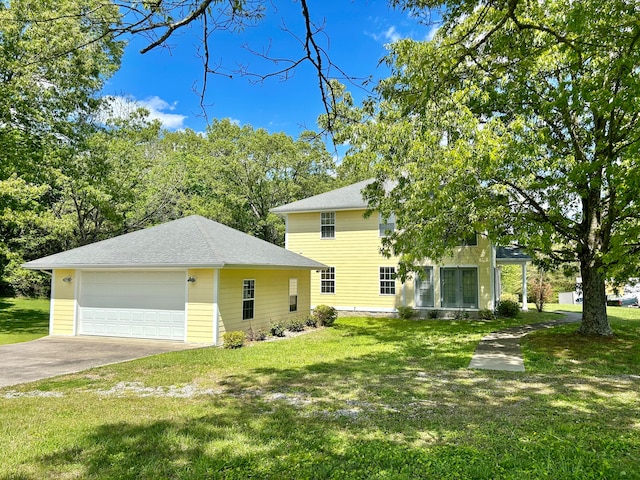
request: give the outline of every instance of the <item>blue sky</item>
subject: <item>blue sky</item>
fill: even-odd
[[[292,0],[276,0],[267,7],[266,17],[260,24],[239,34],[221,32],[213,41],[212,62],[222,64],[221,71],[233,76],[209,75],[205,101],[208,118],[229,118],[242,125],[249,124],[256,128],[264,128],[271,132],[284,132],[296,138],[304,129],[317,129],[316,120],[323,110],[317,79],[310,65],[303,65],[286,82],[274,77],[256,84],[234,72],[240,64],[247,65],[250,70],[265,74],[281,68],[247,52],[243,44],[258,52],[270,47],[271,56],[295,59],[301,54],[301,47],[291,35],[282,30],[283,23],[296,34],[303,34],[303,20],[300,3]],[[102,93],[120,97],[126,102],[134,101],[144,106],[170,130],[190,128],[202,132],[207,126],[200,107],[200,97],[193,91],[202,88],[203,73],[201,61],[198,55],[198,29],[194,27],[169,40],[170,49],[161,48],[142,55],[138,52],[146,44],[143,38],[133,38],[125,51],[121,68],[108,82]],[[387,76],[388,68],[378,63],[386,53],[385,45],[400,38],[426,39],[433,33],[433,29],[419,23],[407,13],[390,9],[384,0],[309,0],[309,7],[312,18],[318,24],[324,23],[326,36],[319,36],[334,63],[352,76],[365,78],[373,74],[374,80]],[[350,84],[349,89],[357,99],[366,96],[368,92]]]

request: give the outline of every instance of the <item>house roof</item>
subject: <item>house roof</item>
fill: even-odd
[[[496,248],[496,260],[502,263],[521,263],[531,261],[532,257],[525,253],[525,251],[520,247],[511,245],[513,246],[505,246]]]
[[[322,264],[224,225],[200,216],[191,216],[84,246],[28,262],[22,266],[31,269],[76,268],[116,268],[207,267],[244,266],[311,269],[324,268]]]
[[[374,181],[374,179],[369,179],[351,185],[317,195],[271,209],[271,213],[282,214],[310,211],[365,209],[369,207],[362,195],[362,191],[366,186]]]

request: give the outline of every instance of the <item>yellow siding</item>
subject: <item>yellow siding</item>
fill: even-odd
[[[51,301],[51,320],[52,324],[50,330],[51,335],[74,335],[75,305],[75,285],[78,279],[75,270],[64,269],[66,270],[54,270],[53,273],[52,283],[53,287]],[[66,277],[71,277],[71,282],[65,282],[62,280]]]
[[[377,213],[372,214],[369,218],[363,218],[365,210],[336,211],[336,231],[334,239],[321,239],[320,234],[320,212],[290,213],[287,219],[287,248],[295,252],[335,268],[336,285],[335,294],[320,294],[320,272],[311,272],[311,305],[328,304],[342,310],[354,310],[391,311],[401,304],[414,306],[414,282],[411,278],[403,285],[396,280],[396,295],[380,295],[379,290],[379,267],[390,266],[397,266],[398,258],[386,258],[381,255]],[[439,308],[440,302],[439,282],[440,284],[439,266],[478,266],[479,308],[491,308],[491,247],[487,238],[478,235],[478,246],[458,248],[450,258],[445,259],[434,267],[435,308]],[[425,261],[424,265],[434,265],[432,261]]]
[[[310,270],[276,270],[254,269],[221,269],[220,274],[219,307],[219,342],[223,341],[222,336],[225,331],[247,330],[251,327],[255,330],[262,329],[268,329],[270,322],[292,318],[297,316],[310,314],[309,284]],[[255,291],[254,320],[242,320],[242,296],[243,282],[246,278],[255,280]],[[298,311],[289,313],[289,278],[296,278],[298,282]]]
[[[195,282],[188,282],[187,299],[187,342],[194,343],[203,343],[210,344],[214,342],[213,332],[214,332],[214,269],[190,269],[187,274],[196,278]]]

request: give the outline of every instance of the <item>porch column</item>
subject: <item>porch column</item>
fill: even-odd
[[[528,311],[527,296],[527,288],[526,267],[526,263],[525,261],[522,265],[522,311]]]

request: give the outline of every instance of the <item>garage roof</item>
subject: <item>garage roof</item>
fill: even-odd
[[[191,216],[84,246],[28,262],[22,266],[31,269],[78,268],[132,268],[165,267],[208,267],[243,266],[315,269],[325,268],[325,265],[201,216]]]

